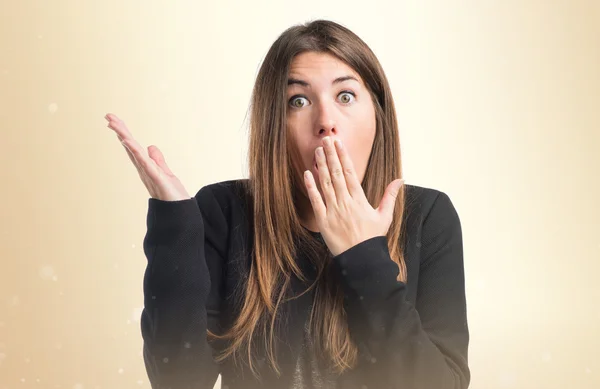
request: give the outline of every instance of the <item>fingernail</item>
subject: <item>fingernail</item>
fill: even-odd
[[[329,136],[328,136],[324,138],[323,141],[326,146],[330,146],[331,144],[331,140]]]

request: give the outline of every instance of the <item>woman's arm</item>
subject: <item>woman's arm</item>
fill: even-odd
[[[366,383],[377,387],[416,389],[467,389],[470,379],[467,354],[469,338],[467,323],[461,224],[455,209],[447,195],[440,191],[423,223],[421,241],[421,258],[416,307],[406,300],[407,284],[396,281],[399,270],[389,254],[386,238],[382,236],[367,240],[334,257],[334,263],[346,294],[345,305],[351,334],[357,342],[362,344],[370,355],[373,371],[372,379],[380,381],[379,387],[376,382]]]
[[[144,241],[144,251],[148,261],[144,277],[144,308],[141,320],[141,330],[144,343],[143,352],[146,369],[153,389],[213,388],[219,373],[219,367],[214,361],[211,348],[206,339],[208,320],[219,320],[214,312],[207,318],[207,306],[218,309],[218,302],[208,302],[209,293],[213,299],[219,296],[213,292],[219,289],[212,284],[213,294],[211,294],[211,276],[215,282],[220,279],[220,267],[226,255],[224,251],[228,231],[227,224],[220,207],[209,188],[205,187],[194,198],[177,201],[164,201],[150,198],[147,220],[147,231]]]

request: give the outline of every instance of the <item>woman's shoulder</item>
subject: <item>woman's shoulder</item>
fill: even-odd
[[[205,200],[212,202],[216,201],[222,208],[227,208],[237,203],[245,205],[249,200],[250,196],[249,183],[249,179],[231,179],[207,184],[200,188],[195,197],[198,202]]]
[[[428,187],[405,183],[404,185],[406,189],[405,192],[405,207],[410,209],[416,207],[422,209],[426,209],[432,206],[438,196],[443,193],[441,190],[430,187]]]
[[[216,218],[225,220],[226,224],[235,223],[241,219],[245,219],[251,215],[251,206],[249,184],[249,179],[232,179],[208,184],[200,188],[195,197],[199,207],[206,219]]]
[[[452,224],[460,223],[457,212],[448,194],[444,191],[434,188],[408,184],[405,184],[406,189],[405,194],[405,214],[409,221],[409,225],[420,228],[427,221],[433,221],[437,224],[441,221],[449,222]]]

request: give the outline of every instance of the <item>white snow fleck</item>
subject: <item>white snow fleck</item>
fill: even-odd
[[[44,265],[39,268],[39,274],[41,278],[45,280],[49,280],[56,276],[55,273],[54,268],[50,265]]]

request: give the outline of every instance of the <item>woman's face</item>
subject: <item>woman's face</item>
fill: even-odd
[[[292,137],[299,152],[300,166],[305,170],[311,170],[320,189],[320,183],[316,175],[315,158],[315,151],[319,146],[323,146],[322,139],[327,136],[341,140],[353,163],[358,178],[361,183],[365,174],[376,130],[375,110],[371,96],[359,75],[349,66],[330,54],[311,52],[306,52],[296,56],[291,65],[287,90],[287,131]]]

